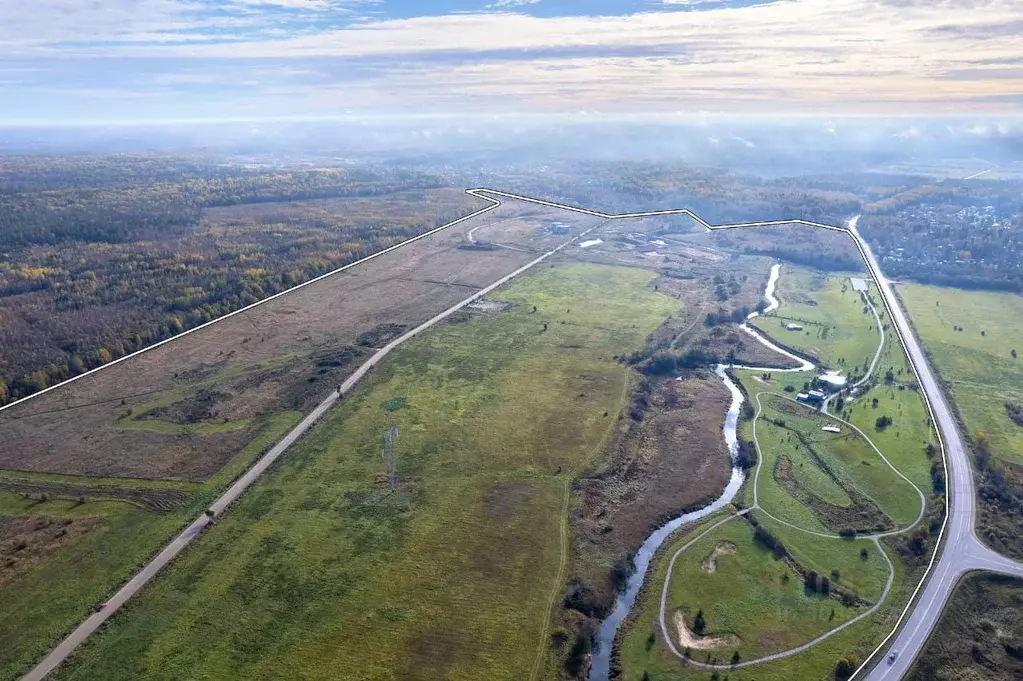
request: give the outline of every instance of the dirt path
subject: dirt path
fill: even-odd
[[[583,237],[596,227],[591,227],[467,298],[392,341],[376,352],[341,385],[339,390],[333,391],[282,440],[265,454],[221,496],[209,507],[215,516],[222,514],[236,500],[337,402],[347,392],[395,348],[530,269]],[[86,619],[36,666],[23,677],[20,681],[41,681],[50,673],[161,571],[189,544],[203,533],[214,521],[205,514],[195,520],[111,597],[103,608]],[[495,200],[493,209],[501,204]]]

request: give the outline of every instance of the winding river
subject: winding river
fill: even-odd
[[[678,516],[654,531],[644,542],[634,557],[634,571],[624,590],[618,595],[614,610],[601,624],[597,634],[589,681],[608,681],[610,672],[610,656],[615,636],[620,625],[629,613],[642,586],[653,556],[668,536],[685,524],[694,522],[712,514],[729,504],[741,488],[745,478],[743,471],[734,465],[738,452],[737,426],[741,407],[744,401],[743,393],[727,374],[729,368],[749,369],[758,371],[785,372],[809,371],[814,368],[813,364],[773,344],[745,322],[740,328],[769,348],[800,363],[800,367],[787,369],[718,364],[714,372],[720,377],[731,394],[731,402],[725,416],[723,432],[733,463],[731,478],[719,497],[703,508]],[[780,264],[774,264],[764,293],[769,305],[763,310],[763,315],[776,310],[780,304],[774,293],[780,273]],[[753,312],[748,316],[747,321],[759,316],[761,312]]]

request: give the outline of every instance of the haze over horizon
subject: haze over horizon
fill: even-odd
[[[1008,117],[1023,115],[1023,6],[1013,0],[599,0],[582,4],[549,0],[253,0],[109,0],[105,2],[0,0],[0,79],[6,95],[0,109],[0,123],[140,122],[266,118],[323,118],[372,115],[428,115],[451,116],[599,114],[603,116],[733,114]]]

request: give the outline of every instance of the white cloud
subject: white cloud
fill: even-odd
[[[542,0],[497,0],[485,7],[489,9],[505,9],[530,5],[537,4]]]
[[[895,111],[914,108],[929,113],[953,112],[986,100],[990,107],[1012,108],[1011,98],[1023,96],[1023,82],[1011,70],[1023,54],[1017,34],[987,28],[1013,25],[1023,19],[1020,0],[783,0],[747,7],[712,4],[715,0],[665,0],[677,4],[706,4],[699,12],[648,12],[629,15],[538,17],[516,12],[487,12],[356,22],[347,27],[274,36],[272,22],[258,13],[267,4],[318,14],[329,8],[366,6],[355,0],[339,3],[324,0],[233,0],[231,6],[245,9],[227,23],[196,12],[196,0],[132,0],[139,11],[124,13],[125,0],[106,0],[96,12],[78,0],[0,0],[0,53],[21,54],[28,49],[52,59],[155,58],[201,67],[253,60],[299,63],[309,59],[332,64],[323,83],[290,86],[275,78],[265,97],[293,97],[326,107],[421,106],[576,110],[741,110],[755,104],[758,111]],[[489,7],[500,10],[533,3],[537,0],[495,0]],[[53,42],[87,39],[131,44],[67,45]],[[203,44],[177,44],[203,35]],[[186,80],[164,82],[186,88]],[[39,15],[40,4],[53,11]]]

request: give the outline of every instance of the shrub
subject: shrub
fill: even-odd
[[[586,658],[592,650],[592,639],[588,632],[580,631],[565,661],[565,668],[574,676],[579,674],[583,669]]]
[[[706,629],[706,624],[703,613],[701,608],[696,615],[694,619],[693,629],[695,633],[702,634]]]
[[[836,681],[845,681],[851,677],[856,670],[857,664],[857,659],[850,657],[846,657],[837,662],[834,674]]]

